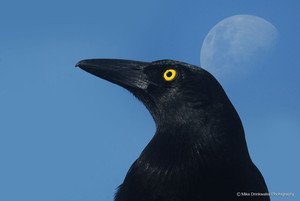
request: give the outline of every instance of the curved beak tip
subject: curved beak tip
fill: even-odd
[[[80,61],[76,63],[75,67],[80,67],[82,61]]]

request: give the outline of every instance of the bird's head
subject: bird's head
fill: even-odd
[[[247,151],[241,122],[238,115],[223,89],[216,79],[209,73],[203,69],[186,63],[170,60],[163,60],[151,62],[144,62],[124,60],[108,59],[92,59],[80,61],[76,66],[92,74],[121,86],[133,93],[148,109],[153,117],[157,127],[155,136],[146,150],[152,150],[148,153],[152,153],[156,149],[154,145],[163,143],[163,146],[156,146],[159,148],[157,153],[161,153],[160,147],[171,147],[170,150],[174,150],[174,146],[189,147],[187,148],[196,147],[206,153],[201,155],[208,156],[212,153],[221,158],[230,155],[236,156],[230,152],[244,151],[247,156]]]
[[[197,117],[193,113],[201,111],[205,112],[224,103],[228,99],[224,91],[220,85],[211,74],[201,68],[182,62],[170,60],[162,60],[151,62],[143,62],[127,60],[111,59],[89,59],[80,61],[75,65],[86,71],[101,78],[121,86],[133,93],[137,98],[141,100],[151,113],[157,125],[163,122],[169,122],[181,124],[187,121],[195,121],[191,118]]]

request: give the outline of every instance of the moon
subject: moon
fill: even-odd
[[[263,18],[251,15],[236,15],[224,19],[215,25],[206,36],[202,45],[200,56],[201,67],[208,70],[211,73],[218,78],[237,76],[248,74],[256,68],[258,68],[261,63],[268,58],[270,54],[276,45],[278,38],[278,32],[275,26]]]

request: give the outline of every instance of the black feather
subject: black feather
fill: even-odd
[[[97,76],[117,84],[132,92],[148,109],[156,122],[156,130],[155,135],[129,170],[123,183],[119,187],[115,197],[115,201],[222,201],[245,200],[269,200],[269,196],[237,196],[238,192],[245,193],[268,193],[265,182],[260,172],[252,162],[248,152],[242,123],[236,111],[218,81],[210,74],[202,68],[181,62],[169,60],[163,60],[150,63],[124,60],[97,59],[93,60],[86,60],[79,62],[77,66]],[[176,71],[176,76],[171,82],[164,79],[163,74],[168,68]]]

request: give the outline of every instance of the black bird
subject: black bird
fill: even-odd
[[[248,152],[242,123],[235,109],[221,86],[213,76],[202,68],[178,61],[168,60],[163,60],[152,62],[144,62],[114,59],[91,59],[78,62],[76,66],[92,74],[121,86],[133,93],[149,110],[156,124],[156,131],[153,138],[130,168],[123,183],[119,187],[115,197],[115,201],[223,201],[246,200],[270,200],[265,182],[260,172],[252,162]]]

